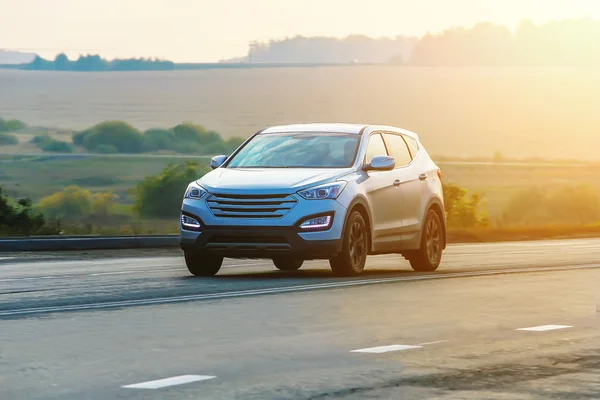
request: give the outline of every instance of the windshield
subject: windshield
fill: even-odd
[[[247,143],[227,164],[226,168],[346,168],[353,165],[361,136],[354,134],[322,133],[314,133],[259,134]]]

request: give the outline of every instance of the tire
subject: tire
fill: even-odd
[[[342,251],[339,255],[329,260],[331,268],[334,274],[338,276],[358,276],[364,269],[368,252],[368,234],[366,224],[360,212],[354,211],[350,216],[347,221],[344,231]]]
[[[284,257],[280,258],[274,258],[273,261],[274,265],[280,270],[285,271],[295,271],[299,269],[303,264],[304,260],[295,259]]]
[[[185,259],[186,265],[190,273],[196,276],[213,276],[218,273],[221,267],[223,261],[223,257],[200,255],[195,254],[191,254],[185,253]]]
[[[431,272],[436,270],[441,262],[443,245],[443,228],[441,220],[438,214],[434,210],[429,210],[426,217],[419,249],[410,252],[406,256],[410,263],[413,270],[420,272]]]

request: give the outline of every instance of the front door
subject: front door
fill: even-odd
[[[403,204],[403,198],[402,193],[398,186],[394,184],[395,180],[394,171],[367,171],[368,177],[365,183],[367,192],[372,208],[373,230],[373,244],[376,251],[383,251],[392,246],[397,245],[401,234],[401,216]],[[370,163],[375,156],[382,156],[389,155],[381,135],[378,132],[370,137],[365,160],[366,164]]]
[[[396,159],[396,167],[394,171],[394,179],[403,195],[403,206],[401,216],[401,232],[404,237],[420,230],[420,213],[421,203],[426,185],[420,177],[420,173],[418,161],[413,159],[406,143],[402,135],[393,133],[385,133],[384,136],[387,147],[390,153]]]

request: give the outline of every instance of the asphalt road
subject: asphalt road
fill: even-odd
[[[195,278],[188,275],[178,251],[0,254],[0,399],[320,399],[339,398],[432,399],[600,399],[600,239],[449,246],[438,273],[415,274],[400,256],[371,257],[365,275],[355,279],[332,278],[326,262],[309,262],[297,273],[278,272],[269,261],[229,260],[216,278]]]

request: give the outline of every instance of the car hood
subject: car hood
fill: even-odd
[[[210,172],[198,180],[198,184],[210,192],[223,194],[238,193],[252,194],[253,193],[290,194],[299,190],[331,181],[352,171],[352,168],[334,169],[290,168],[219,168]]]

